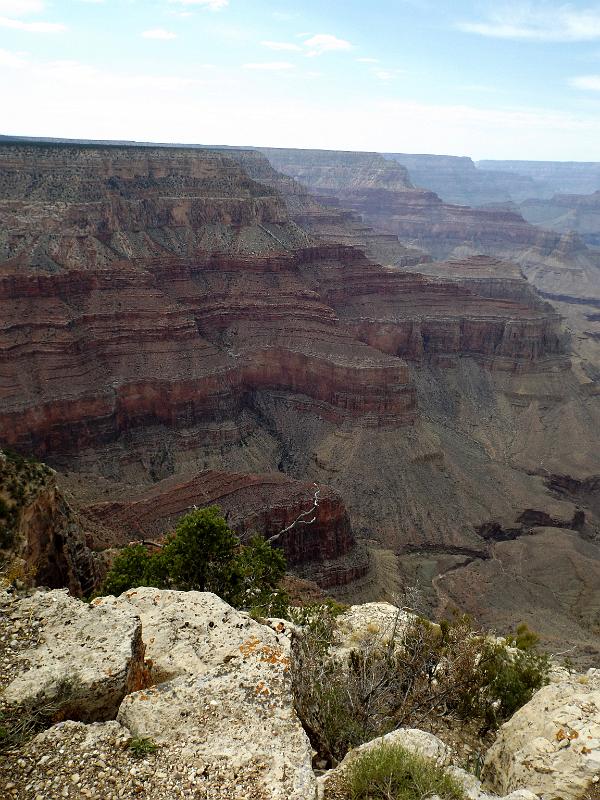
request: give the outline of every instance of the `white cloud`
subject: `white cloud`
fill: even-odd
[[[141,36],[146,39],[165,40],[172,40],[177,38],[176,34],[170,31],[160,28],[152,29],[142,32]]]
[[[27,54],[0,49],[0,66],[16,68],[22,67],[27,64]]]
[[[397,76],[400,72],[399,70],[391,69],[373,69],[373,75],[377,78],[383,82],[388,82]]]
[[[0,16],[17,17],[33,13],[39,13],[44,10],[45,4],[42,0],[0,0]]]
[[[600,91],[600,75],[588,75],[584,76],[578,76],[571,79],[569,84],[578,89],[596,91]]]
[[[275,61],[273,62],[269,62],[247,63],[243,64],[243,69],[248,70],[282,71],[291,69],[295,66],[289,62],[279,61]]]
[[[269,49],[276,51],[300,51],[303,49],[298,45],[293,43],[272,41],[266,40],[268,41],[262,41],[261,45]]]
[[[570,4],[566,4],[551,6],[546,3],[537,7],[529,3],[519,3],[505,6],[492,12],[486,21],[460,21],[456,26],[462,31],[488,37],[521,40],[556,42],[592,41],[600,38],[600,8],[576,9]]]
[[[330,34],[317,34],[312,36],[304,41],[304,46],[308,48],[307,55],[312,57],[321,55],[327,52],[342,51],[346,51],[352,49],[352,45],[349,41],[342,39]]]
[[[167,0],[171,3],[177,3],[186,6],[195,6],[208,9],[212,11],[217,11],[227,7],[229,4],[229,0]]]
[[[352,49],[351,43],[347,41],[330,34],[312,34],[305,32],[295,35],[299,38],[304,39],[301,45],[293,43],[268,40],[261,41],[261,45],[269,49],[276,51],[302,52],[307,56],[313,57],[321,55],[327,52],[338,51],[346,51]],[[370,63],[371,59],[361,59]]]
[[[0,27],[36,33],[59,33],[67,30],[66,26],[60,23],[38,22],[27,22],[0,16]]]

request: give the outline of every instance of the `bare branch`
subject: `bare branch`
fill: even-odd
[[[314,513],[318,507],[320,490],[315,482],[313,485],[315,490],[313,497],[313,503],[310,509],[300,513],[290,524],[283,529],[266,540],[269,545],[275,542],[283,535],[291,530],[297,525],[303,524],[308,525],[313,524],[316,520],[316,515]],[[313,515],[311,519],[304,519],[312,515]]]

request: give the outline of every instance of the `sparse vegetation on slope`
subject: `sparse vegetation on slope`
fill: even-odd
[[[393,628],[385,632],[375,629],[370,637],[360,640],[345,654],[335,650],[335,620],[329,610],[325,609],[319,619],[306,627],[302,638],[296,643],[293,685],[296,708],[314,747],[328,763],[337,764],[350,749],[402,726],[429,728],[435,720],[470,725],[481,737],[497,727],[530,699],[534,691],[547,682],[548,658],[536,651],[530,636],[526,637],[528,649],[513,647],[515,640],[495,640],[474,629],[470,620],[463,616],[439,626],[419,618],[403,619],[400,610]]]
[[[31,459],[27,459],[9,450],[0,451],[0,549],[10,549],[14,543],[20,513],[30,500],[47,481],[52,472],[46,465]]]

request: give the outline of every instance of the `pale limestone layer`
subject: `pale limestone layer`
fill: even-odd
[[[144,666],[144,648],[140,618],[133,609],[104,606],[95,608],[72,597],[64,589],[47,592],[38,592],[4,608],[16,630],[35,621],[38,634],[29,646],[19,652],[9,671],[12,678],[4,691],[2,703],[10,707],[28,707],[53,706],[53,716],[60,718],[69,717],[86,721],[105,720],[115,716],[125,694],[139,688]]]
[[[600,776],[600,670],[590,670],[587,675],[575,675],[564,678],[543,688],[507,722],[501,727],[496,741],[487,753],[483,773],[485,782],[495,791],[508,791],[528,786],[545,800],[580,800]]]

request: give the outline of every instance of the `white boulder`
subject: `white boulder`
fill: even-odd
[[[383,644],[387,644],[391,638],[400,635],[413,618],[411,614],[389,603],[383,602],[373,602],[360,605],[354,605],[336,618],[336,637],[334,649],[341,654],[351,650],[364,643],[376,640]]]
[[[497,791],[508,791],[526,787],[537,793],[545,800],[580,800],[597,781],[600,774],[600,675],[598,670],[590,670],[587,675],[566,675],[563,679],[544,687],[506,723],[500,729],[496,740],[486,755],[483,772],[485,783]]]
[[[141,687],[144,677],[144,650],[141,621],[133,609],[106,607],[93,607],[70,596],[66,589],[44,592],[40,591],[15,601],[4,608],[14,630],[35,628],[36,635],[25,647],[17,651],[8,669],[9,677],[2,696],[2,704],[8,707],[27,708],[48,707],[57,719],[68,717],[88,721],[106,720],[115,717],[123,696]]]

